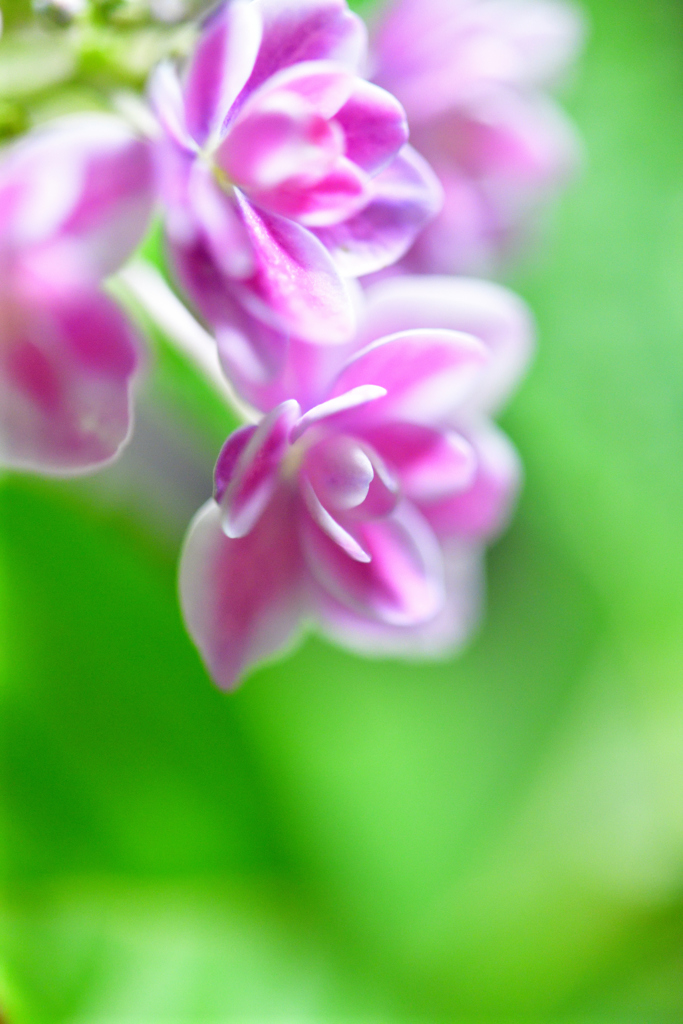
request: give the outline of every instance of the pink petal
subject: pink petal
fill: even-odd
[[[387,394],[357,411],[347,413],[348,421],[360,425],[391,420],[402,420],[428,425],[438,425],[448,420],[461,403],[470,397],[488,360],[486,348],[472,336],[451,331],[426,330],[405,332],[381,339],[364,349],[350,360],[337,378],[332,388],[332,396],[341,395],[364,382],[386,388]]]
[[[574,129],[556,104],[542,95],[523,95],[502,90],[485,96],[465,107],[457,123],[457,154],[459,164],[470,176],[502,182],[508,180],[537,187],[566,178],[575,169],[578,159],[578,142]],[[435,124],[432,131],[444,133],[433,143],[448,152],[452,144],[445,133],[456,130],[455,120],[448,119],[443,125]],[[419,138],[421,143],[426,139],[426,129],[421,129]],[[428,143],[422,150],[427,156],[433,147]]]
[[[164,225],[167,236],[180,244],[187,245],[195,242],[202,230],[188,202],[188,187],[191,176],[196,164],[195,156],[187,149],[181,147],[167,135],[158,140],[155,150],[155,163],[157,174],[157,187],[164,214]]]
[[[556,105],[544,97],[498,91],[434,121],[420,126],[413,133],[414,142],[438,172],[446,195],[441,215],[428,225],[409,254],[406,265],[413,271],[444,273],[480,272],[491,273],[514,244],[520,244],[540,205],[565,184],[580,164],[581,148],[574,129]]]
[[[477,461],[476,474],[470,487],[455,495],[432,502],[420,501],[421,510],[439,536],[482,540],[489,539],[501,532],[508,520],[520,484],[521,470],[519,458],[513,446],[501,431],[489,424],[481,427],[469,436]]]
[[[450,544],[445,547],[446,597],[441,611],[429,621],[412,626],[392,625],[369,618],[336,601],[321,587],[312,593],[311,602],[322,632],[339,644],[366,656],[412,658],[442,658],[452,653],[463,643],[475,625],[483,588],[482,577],[482,553],[477,545]]]
[[[575,56],[584,35],[583,19],[575,5],[553,0],[469,0],[463,3],[453,3],[449,0],[399,0],[390,6],[376,33],[375,43],[378,61],[378,80],[398,96],[405,105],[412,125],[445,112],[492,88],[526,90],[545,85],[558,76]]]
[[[325,438],[306,453],[300,476],[300,484],[307,507],[314,521],[349,557],[360,562],[369,562],[372,558],[364,544],[359,522],[388,516],[395,510],[398,500],[397,481],[392,477],[376,452],[363,446],[357,439],[342,435],[333,435]]]
[[[356,70],[364,54],[367,43],[367,33],[360,18],[348,10],[345,0],[299,0],[293,5],[290,0],[254,0],[254,5],[263,18],[263,39],[252,75],[247,85],[246,93],[254,90],[276,72],[300,62],[318,60],[333,60]]]
[[[436,160],[432,154],[430,158],[443,186],[444,202],[438,216],[428,223],[402,261],[401,269],[413,274],[473,274],[482,276],[495,274],[508,241],[509,226],[499,215],[494,202],[477,181],[471,178],[456,165]]]
[[[307,564],[314,578],[332,598],[356,612],[392,625],[411,625],[428,620],[438,613],[444,601],[442,558],[436,539],[426,521],[407,503],[402,503],[391,516],[356,524],[354,535],[363,549],[369,553],[371,560],[367,563],[352,558],[310,518],[303,517],[301,523],[301,538]]]
[[[346,141],[346,156],[366,172],[375,174],[389,164],[408,140],[408,125],[403,107],[392,95],[379,87],[360,78],[356,78],[351,96],[336,115],[336,120],[342,127]]]
[[[324,439],[307,449],[302,469],[320,502],[329,510],[342,511],[361,505],[365,500],[374,476],[374,470],[370,460],[357,440],[345,435],[334,435]]]
[[[226,372],[247,400],[263,409],[272,407],[292,394],[283,394],[274,401],[263,403],[254,402],[254,397],[263,394],[271,398],[270,384],[282,370],[289,344],[286,336],[249,314],[238,299],[235,283],[222,273],[204,243],[199,241],[191,245],[169,244],[169,255],[180,282],[204,318],[211,326],[215,334],[220,358]]]
[[[63,267],[60,275],[72,285],[81,285],[85,280],[94,283],[119,268],[130,255],[146,231],[154,197],[154,173],[150,145],[132,133],[126,123],[110,115],[82,114],[62,119],[32,133],[10,150],[0,171],[0,192],[14,181],[19,185],[19,194],[8,229],[14,245],[25,250],[32,248],[36,259],[39,245],[58,246]]]
[[[324,344],[338,344],[352,337],[355,325],[354,312],[348,290],[326,250],[310,232],[291,221],[263,211],[258,212],[236,191],[245,226],[254,249],[257,271],[248,288],[239,292],[240,300],[253,315],[270,325],[307,341]]]
[[[261,41],[262,26],[257,4],[234,0],[222,5],[209,15],[190,64],[185,82],[185,102],[187,122],[190,133],[198,143],[204,144],[211,134],[218,133],[226,117],[253,70]]]
[[[453,431],[439,431],[415,424],[394,422],[374,425],[363,432],[363,436],[380,454],[398,475],[403,493],[417,503],[433,501],[462,492],[471,485],[477,468],[476,456],[468,441]]]
[[[254,92],[246,99],[234,123],[235,126],[261,108],[262,104],[271,102],[275,94],[285,94],[303,101],[325,119],[329,119],[335,116],[349,99],[359,79],[352,71],[338,62],[327,60],[307,60],[285,67],[271,76]]]
[[[377,80],[400,98],[406,107],[411,125],[441,114],[490,84],[502,81],[513,82],[518,76],[520,59],[512,40],[496,29],[496,17],[488,18],[485,13],[496,5],[469,0],[454,3],[449,0],[399,0],[391,5],[376,34]]]
[[[81,267],[101,278],[115,271],[126,261],[143,237],[148,227],[154,197],[153,186],[153,169],[150,150],[147,143],[130,135],[126,138],[122,130],[119,144],[111,147],[110,152],[92,152],[84,168],[79,199],[61,227],[62,238],[70,240],[82,254]]]
[[[0,168],[0,194],[2,198],[2,222],[4,239],[18,248],[39,244],[55,235],[78,201],[82,183],[84,158],[87,159],[82,138],[73,139],[74,131],[56,133],[53,126],[32,133],[5,151]]]
[[[222,527],[227,536],[234,539],[243,537],[251,531],[269,503],[279,483],[281,464],[289,446],[290,430],[301,412],[297,401],[291,400],[283,403],[266,416],[250,436],[236,460],[233,471],[221,498]],[[234,452],[232,446],[218,458],[222,476],[225,472],[227,462],[232,459]]]
[[[111,299],[99,292],[88,292],[68,299],[63,297],[47,306],[37,296],[28,308],[16,308],[9,323],[5,324],[0,339],[0,461],[9,466],[50,474],[71,475],[95,469],[114,458],[128,438],[131,426],[130,383],[137,364],[137,347],[126,319]]]
[[[312,519],[328,538],[349,558],[360,563],[367,563],[371,561],[371,557],[361,543],[339,523],[321,503],[308,479],[304,478],[301,482],[302,495]]]
[[[350,520],[357,519],[371,519],[388,516],[395,510],[401,495],[398,477],[389,468],[376,450],[371,446],[367,446],[365,450],[373,467],[374,475],[369,487],[367,496],[364,501],[348,513]]]
[[[214,499],[219,505],[235,472],[238,461],[246,446],[253,436],[257,428],[256,424],[246,424],[233,432],[227,439],[222,448],[217,461],[214,473]]]
[[[231,180],[244,190],[248,188],[257,194],[272,192],[290,179],[299,179],[302,188],[314,184],[330,172],[343,152],[343,139],[340,132],[306,101],[284,90],[269,95],[249,116],[242,116],[232,128],[216,153],[216,160]]]
[[[373,198],[358,214],[337,225],[316,229],[316,235],[330,251],[342,272],[350,276],[361,276],[378,271],[392,264],[406,252],[417,235],[438,211],[442,202],[442,190],[438,180],[425,160],[409,146],[404,146],[399,155],[372,182]]]
[[[25,174],[14,175],[7,173],[7,161],[4,167],[0,168],[0,232],[3,238],[9,240],[13,231],[13,225],[17,208],[21,206],[25,190]]]
[[[385,396],[387,392],[384,387],[369,384],[358,386],[314,407],[304,414],[292,430],[291,441],[295,441],[312,425],[327,420],[340,414],[375,401]]]
[[[255,261],[252,243],[243,221],[240,208],[235,201],[234,197],[219,186],[209,168],[202,161],[194,161],[188,179],[188,198],[190,206],[203,233],[207,247],[220,270],[230,278],[244,279],[252,276],[255,270]]]
[[[269,395],[274,392],[275,377],[287,357],[287,340],[256,319],[249,317],[239,305],[235,304],[233,308],[234,318],[232,322],[224,318],[214,328],[220,363],[226,375],[241,396],[264,412],[285,400],[282,388],[277,394],[278,398],[258,403],[251,398],[252,394],[261,396],[265,387]],[[223,308],[227,309],[228,302],[224,301]],[[245,322],[249,328],[244,328]]]
[[[332,170],[316,183],[311,185],[306,179],[300,181],[295,177],[270,190],[252,190],[250,194],[256,204],[266,209],[297,221],[307,227],[314,228],[337,224],[353,216],[366,205],[371,191],[371,180],[351,162],[343,158],[339,158]]]
[[[150,103],[162,126],[170,138],[175,144],[191,153],[195,153],[199,147],[190,134],[186,125],[184,101],[180,82],[171,62],[165,61],[158,65],[150,77],[148,91]]]
[[[273,333],[273,344],[281,354],[281,362],[276,369],[274,361],[270,363],[274,368],[273,374],[255,374],[240,356],[247,349],[250,353],[254,351],[256,340],[264,331],[256,320],[249,318],[242,328],[235,326],[230,329],[229,350],[223,330],[216,334],[223,365],[239,393],[255,408],[266,411],[290,397],[296,398],[304,409],[311,408],[325,395],[329,381],[335,377],[340,365],[344,363],[344,346],[324,346],[306,343],[294,338],[288,339]]]
[[[520,378],[529,361],[533,347],[535,330],[531,314],[525,303],[512,292],[494,283],[471,279],[422,275],[392,278],[369,286],[366,292],[366,304],[361,337],[368,341],[401,331],[423,328],[438,328],[460,331],[475,336],[485,344],[491,355],[487,368],[469,402],[469,408],[487,412],[498,409]]]
[[[349,96],[355,79],[344,69],[326,62],[309,62],[276,74],[247,101],[216,154],[216,160],[230,178],[262,208],[312,224],[334,223],[355,213],[368,200],[368,180],[361,170],[343,157],[345,145],[342,128],[331,117]]]
[[[301,472],[306,479],[325,508],[337,517],[349,515],[351,520],[375,518],[388,515],[396,506],[398,498],[398,479],[372,445],[365,443],[365,439],[342,434],[328,434],[306,450]]]
[[[187,628],[215,682],[224,689],[234,688],[240,678],[254,663],[282,650],[294,638],[303,610],[303,568],[292,520],[293,511],[289,492],[281,490],[247,537],[236,540],[227,538],[221,528],[221,511],[212,500],[200,510],[190,527],[181,556],[179,584],[181,605]]]

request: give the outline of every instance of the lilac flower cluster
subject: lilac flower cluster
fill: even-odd
[[[90,471],[115,457],[131,431],[131,386],[142,346],[101,282],[124,264],[144,235],[155,204],[163,216],[169,256],[181,288],[214,335],[221,366],[240,398],[260,415],[228,437],[216,464],[215,493],[191,524],[181,557],[180,594],[185,621],[215,681],[230,688],[252,664],[285,648],[308,622],[352,649],[368,653],[439,655],[463,640],[476,617],[484,546],[506,523],[519,481],[519,461],[512,446],[491,420],[524,371],[534,341],[531,319],[521,300],[491,281],[428,275],[493,266],[528,222],[531,208],[564,178],[576,159],[575,137],[543,89],[575,51],[580,25],[572,9],[551,0],[396,0],[375,32],[371,62],[365,25],[341,0],[234,0],[215,9],[204,21],[194,53],[180,75],[170,62],[156,67],[147,90],[156,128],[143,137],[114,115],[78,115],[38,130],[8,150],[0,166],[1,456],[6,465],[57,475]],[[374,65],[376,82],[362,75]]]

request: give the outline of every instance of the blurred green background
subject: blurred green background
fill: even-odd
[[[421,666],[359,660],[312,637],[294,656],[256,672],[234,696],[221,695],[210,683],[182,627],[175,597],[175,559],[184,524],[209,491],[212,460],[232,421],[215,397],[160,337],[141,399],[136,443],[118,467],[86,482],[57,483],[9,474],[0,485],[2,804],[2,884],[0,1002],[9,1024],[429,1024],[679,1024],[683,1019],[683,4],[678,0],[589,0],[590,43],[567,102],[585,137],[588,166],[557,212],[542,259],[512,283],[528,297],[539,320],[540,348],[534,368],[503,420],[526,462],[527,482],[514,526],[488,556],[488,611],[482,629],[462,657],[449,663]]]

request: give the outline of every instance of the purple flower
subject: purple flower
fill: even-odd
[[[400,257],[441,200],[439,184],[422,159],[406,146],[407,128],[403,108],[390,94],[357,76],[366,45],[364,26],[342,0],[237,0],[210,15],[181,86],[170,65],[161,65],[152,80],[151,98],[165,132],[158,148],[168,238],[181,281],[200,311],[217,333],[247,312],[267,330],[290,331],[315,343],[339,343],[354,334],[353,307],[343,275],[360,275],[382,268]],[[258,336],[251,340],[252,357],[264,376],[273,373],[272,356]]]
[[[402,100],[410,120],[412,144],[429,160],[444,186],[445,200],[441,214],[421,234],[405,262],[407,270],[426,272],[491,272],[526,235],[540,206],[565,182],[578,163],[579,146],[572,126],[545,91],[576,56],[584,28],[576,9],[557,0],[394,0],[375,34],[377,80]]]
[[[478,602],[483,545],[504,526],[518,482],[519,468],[515,450],[489,419],[518,378],[531,352],[532,328],[524,304],[502,288],[486,282],[406,276],[381,282],[369,288],[360,335],[346,353],[293,339],[284,373],[265,391],[252,390],[249,397],[264,406],[281,400],[258,424],[241,427],[227,441],[216,464],[215,497],[201,509],[190,528],[181,559],[180,594],[186,623],[216,683],[229,689],[252,663],[283,649],[307,620],[341,643],[364,653],[442,654],[463,639],[472,624]]]
[[[122,121],[105,115],[85,115],[66,119],[34,132],[6,153],[0,168],[0,460],[4,465],[51,474],[73,474],[96,468],[115,456],[131,430],[130,383],[138,361],[137,344],[124,315],[100,287],[101,279],[120,268],[144,233],[153,197],[153,166],[147,145],[135,137]]]

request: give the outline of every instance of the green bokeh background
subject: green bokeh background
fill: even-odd
[[[589,0],[590,45],[567,102],[586,140],[586,171],[558,210],[543,259],[512,283],[530,300],[539,322],[540,348],[533,370],[503,420],[526,462],[527,480],[517,519],[488,557],[488,613],[478,636],[458,660],[426,666],[360,660],[312,637],[289,659],[261,668],[231,697],[213,689],[182,626],[175,597],[175,562],[183,525],[209,490],[212,459],[232,421],[218,400],[158,335],[141,396],[137,445],[120,466],[86,482],[56,483],[10,474],[0,484],[0,720],[2,724],[2,886],[0,1002],[10,1024],[438,1024],[678,1024],[683,1018],[683,5],[676,0]]]

